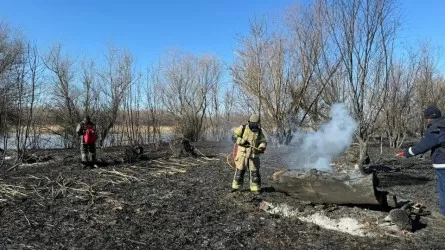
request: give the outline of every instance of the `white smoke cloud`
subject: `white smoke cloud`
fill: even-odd
[[[331,120],[327,123],[322,125],[318,131],[312,132],[306,132],[300,131],[293,137],[298,141],[289,146],[289,154],[285,154],[288,159],[285,159],[289,168],[302,169],[315,169],[323,171],[332,171],[330,164],[333,160],[345,151],[352,143],[354,134],[357,128],[357,122],[351,117],[347,108],[343,103],[333,104],[331,111]]]

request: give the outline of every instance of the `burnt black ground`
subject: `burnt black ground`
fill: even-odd
[[[285,203],[295,207],[301,206],[309,210],[322,210],[326,213],[341,216],[359,215],[377,221],[386,216],[389,212],[373,208],[353,206],[337,206],[331,211],[328,206],[320,206],[306,202],[275,192],[265,192],[260,196],[255,196],[247,191],[236,194],[229,193],[233,170],[227,165],[226,156],[231,150],[231,145],[205,142],[194,144],[199,151],[208,157],[170,159],[166,148],[166,157],[129,163],[118,163],[96,168],[83,168],[78,159],[77,150],[50,150],[38,153],[54,156],[54,160],[44,163],[22,166],[6,172],[7,165],[0,169],[0,185],[5,185],[26,195],[12,194],[8,197],[0,192],[0,239],[0,249],[242,249],[445,249],[445,218],[438,214],[435,173],[427,158],[397,159],[393,157],[395,150],[386,148],[381,156],[378,147],[371,147],[372,164],[367,168],[376,172],[380,180],[380,187],[406,199],[410,199],[425,205],[434,214],[420,218],[421,226],[413,233],[372,237],[361,237],[325,229],[313,224],[266,213],[258,207],[262,200],[277,203]],[[263,187],[269,191],[268,177],[275,171],[284,166],[280,162],[280,150],[270,147],[262,160]],[[99,158],[114,159],[118,162],[124,150],[120,148],[99,150]]]

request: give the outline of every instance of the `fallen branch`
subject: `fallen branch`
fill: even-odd
[[[167,165],[168,163],[156,160],[153,160],[151,161],[162,165]]]
[[[93,189],[93,187],[92,186],[82,182],[78,184],[80,184],[85,186],[87,188],[81,189],[83,188],[70,188],[70,190],[81,192],[83,192],[87,193],[90,197],[90,205],[91,207],[94,203],[95,199],[94,193],[96,193]],[[86,199],[82,199],[85,200],[87,200]],[[78,197],[77,195],[76,197]],[[81,197],[83,198],[83,196]]]
[[[15,164],[11,167],[6,170],[6,171],[10,171],[14,169],[20,165],[20,163],[17,163]]]
[[[42,179],[42,178],[37,177],[33,175],[28,174],[28,177],[26,178],[33,179],[39,180]]]
[[[140,179],[136,177],[126,174],[123,173],[115,170],[114,168],[111,172],[110,170],[109,173],[110,173],[126,178],[132,179],[136,181],[140,181]]]
[[[183,164],[179,163],[171,162],[164,162],[156,160],[154,160],[151,162],[157,163],[163,165],[162,168],[169,169],[176,169],[175,167],[165,166],[166,165],[173,165],[181,167],[194,166],[190,164],[190,165]]]
[[[158,174],[169,174],[182,173],[186,173],[186,170],[182,169],[175,168],[171,168],[171,169],[160,170],[155,173]]]
[[[170,169],[175,167],[164,166],[166,165],[174,165],[170,162],[164,162],[156,160],[152,160],[152,163],[156,163],[162,165],[163,165],[162,168]],[[183,165],[179,165],[183,167],[185,166]],[[176,165],[178,165],[177,163]]]
[[[201,152],[196,148],[193,148],[202,156],[203,156],[204,159],[209,160],[220,160],[218,159],[213,159],[208,157]]]
[[[195,160],[202,163],[207,163],[207,162],[197,159]]]
[[[140,181],[142,180],[138,178],[121,172],[117,171],[114,169],[110,171],[111,170],[106,170],[98,169],[100,170],[96,170],[99,174],[103,174],[114,175],[118,177],[122,178],[127,181],[125,182],[130,182],[130,180],[136,181]]]
[[[36,189],[34,185],[32,186],[34,190],[35,195],[36,193],[37,195],[38,196],[42,199],[46,199],[42,196],[41,196],[37,189]]]
[[[31,226],[31,224],[29,220],[23,210],[19,209],[19,210],[24,216],[29,226]]]

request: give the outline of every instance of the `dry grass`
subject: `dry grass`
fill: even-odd
[[[19,186],[9,185],[0,183],[0,201],[5,201],[8,199],[12,199],[15,197],[24,197],[28,195],[23,192],[23,190],[26,188]]]
[[[50,125],[48,126],[43,126],[38,128],[38,132],[41,133],[61,132],[63,128],[61,126],[57,125]],[[160,132],[163,133],[170,133],[174,131],[174,130],[173,126],[161,126],[160,128]],[[142,126],[139,126],[139,130],[142,131],[152,130],[152,128],[148,126],[144,125],[140,125]],[[113,128],[114,131],[119,131],[123,130],[125,126],[123,125],[115,125]]]
[[[141,179],[134,176],[128,173],[125,173],[121,171],[118,171],[114,169],[110,170],[98,169],[94,171],[96,172],[103,177],[102,178],[108,177],[116,180],[113,181],[111,180],[108,182],[113,183],[130,183],[134,181],[138,182],[142,181],[146,181],[143,179]],[[139,173],[134,173],[137,174]]]

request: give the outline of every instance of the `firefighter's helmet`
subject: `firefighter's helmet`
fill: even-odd
[[[254,114],[250,116],[249,121],[251,123],[259,123],[260,121],[260,119],[259,115],[255,114]]]

